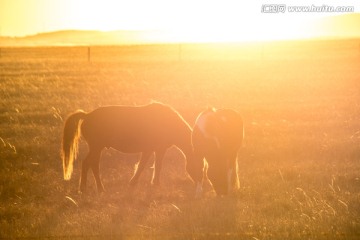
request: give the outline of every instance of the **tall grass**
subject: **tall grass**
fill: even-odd
[[[360,133],[359,56],[356,52],[357,40],[332,42],[295,42],[259,45],[187,45],[182,47],[182,58],[179,62],[177,46],[92,47],[91,63],[87,61],[87,48],[4,48],[0,61],[0,238],[111,238],[138,239],[280,239],[357,239],[360,235]],[[239,153],[240,190],[232,196],[218,199],[207,182],[204,197],[197,200],[193,199],[193,186],[185,171],[185,164],[181,154],[173,147],[166,153],[160,188],[150,186],[152,172],[151,163],[142,176],[138,187],[131,189],[127,185],[139,155],[125,155],[111,149],[102,151],[101,172],[106,192],[98,197],[94,181],[89,182],[89,194],[83,197],[77,193],[81,162],[87,151],[86,143],[81,142],[79,159],[75,162],[73,178],[68,182],[63,181],[60,157],[60,144],[64,117],[78,108],[89,111],[99,106],[115,104],[144,105],[153,99],[174,106],[192,125],[198,112],[209,106],[234,108],[241,112],[245,121],[246,138],[245,146]]]

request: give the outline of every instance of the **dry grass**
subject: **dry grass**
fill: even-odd
[[[83,47],[65,48],[2,48],[0,62],[0,238],[58,238],[191,239],[354,239],[360,238],[360,101],[359,40],[320,42],[293,42],[238,45],[183,45],[180,62],[178,46],[93,47],[91,61],[87,63],[87,49]],[[107,192],[99,197],[96,193],[94,181],[89,182],[90,194],[82,197],[77,193],[80,161],[76,161],[73,179],[67,183],[63,180],[59,153],[63,119],[69,113],[77,109],[91,110],[101,105],[116,104],[145,104],[153,99],[171,104],[192,124],[198,112],[208,106],[236,108],[245,118],[246,144],[239,155],[239,163],[241,188],[235,195],[225,198],[216,198],[208,184],[203,199],[193,200],[193,185],[186,175],[183,156],[173,148],[167,153],[161,180],[162,186],[155,189],[149,184],[152,172],[150,166],[144,173],[137,188],[129,189],[127,185],[137,160],[137,155],[125,155],[112,150],[103,151],[101,166],[102,178]],[[80,159],[86,154],[87,146],[81,143]]]

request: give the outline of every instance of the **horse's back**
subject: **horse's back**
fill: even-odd
[[[177,129],[182,119],[171,107],[158,103],[152,103],[152,104],[141,106],[111,106],[101,107],[87,114],[82,125],[82,132],[86,140],[100,142],[107,147],[115,145],[120,145],[124,148],[124,151],[136,151],[144,146],[151,148],[161,144],[165,145],[170,143],[173,134]]]

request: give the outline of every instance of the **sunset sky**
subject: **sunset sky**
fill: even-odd
[[[295,6],[335,6],[349,6],[354,7],[354,12],[360,12],[360,0],[326,1],[313,0],[297,1],[269,1],[261,0],[244,2],[237,0],[233,1],[225,0],[175,0],[171,1],[167,0],[68,0],[0,0],[0,36],[21,36],[32,35],[37,33],[71,29],[108,31],[113,30],[160,30],[170,32],[172,37],[187,41],[212,40],[216,41],[239,40],[256,40],[300,38],[311,37],[318,29],[310,27],[313,21],[321,17],[342,14],[338,12],[332,13],[326,12],[289,12],[288,7]],[[269,13],[269,11],[280,11],[267,4],[271,3],[285,4],[284,12],[276,13]]]

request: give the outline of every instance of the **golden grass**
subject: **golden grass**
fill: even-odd
[[[194,239],[354,239],[360,238],[360,101],[359,40],[321,42],[292,42],[238,45],[183,45],[180,60],[177,45],[160,46],[93,47],[91,61],[87,62],[87,49],[83,47],[63,48],[3,48],[0,63],[0,238],[57,238]],[[245,145],[239,155],[240,190],[232,196],[218,199],[206,183],[205,196],[198,200],[193,199],[194,187],[186,174],[183,156],[173,148],[167,152],[161,177],[161,188],[150,187],[151,165],[144,172],[136,189],[129,189],[127,184],[132,174],[138,155],[123,155],[111,149],[103,152],[101,164],[102,179],[107,192],[97,197],[94,180],[89,181],[89,196],[80,196],[77,192],[81,161],[75,161],[73,178],[68,182],[63,180],[60,156],[60,145],[64,118],[71,112],[78,109],[89,111],[101,105],[118,104],[145,104],[155,100],[170,104],[182,114],[189,123],[193,124],[197,114],[207,106],[234,108],[241,112],[245,121],[246,138]],[[80,145],[79,159],[84,158],[88,147],[83,141]]]

